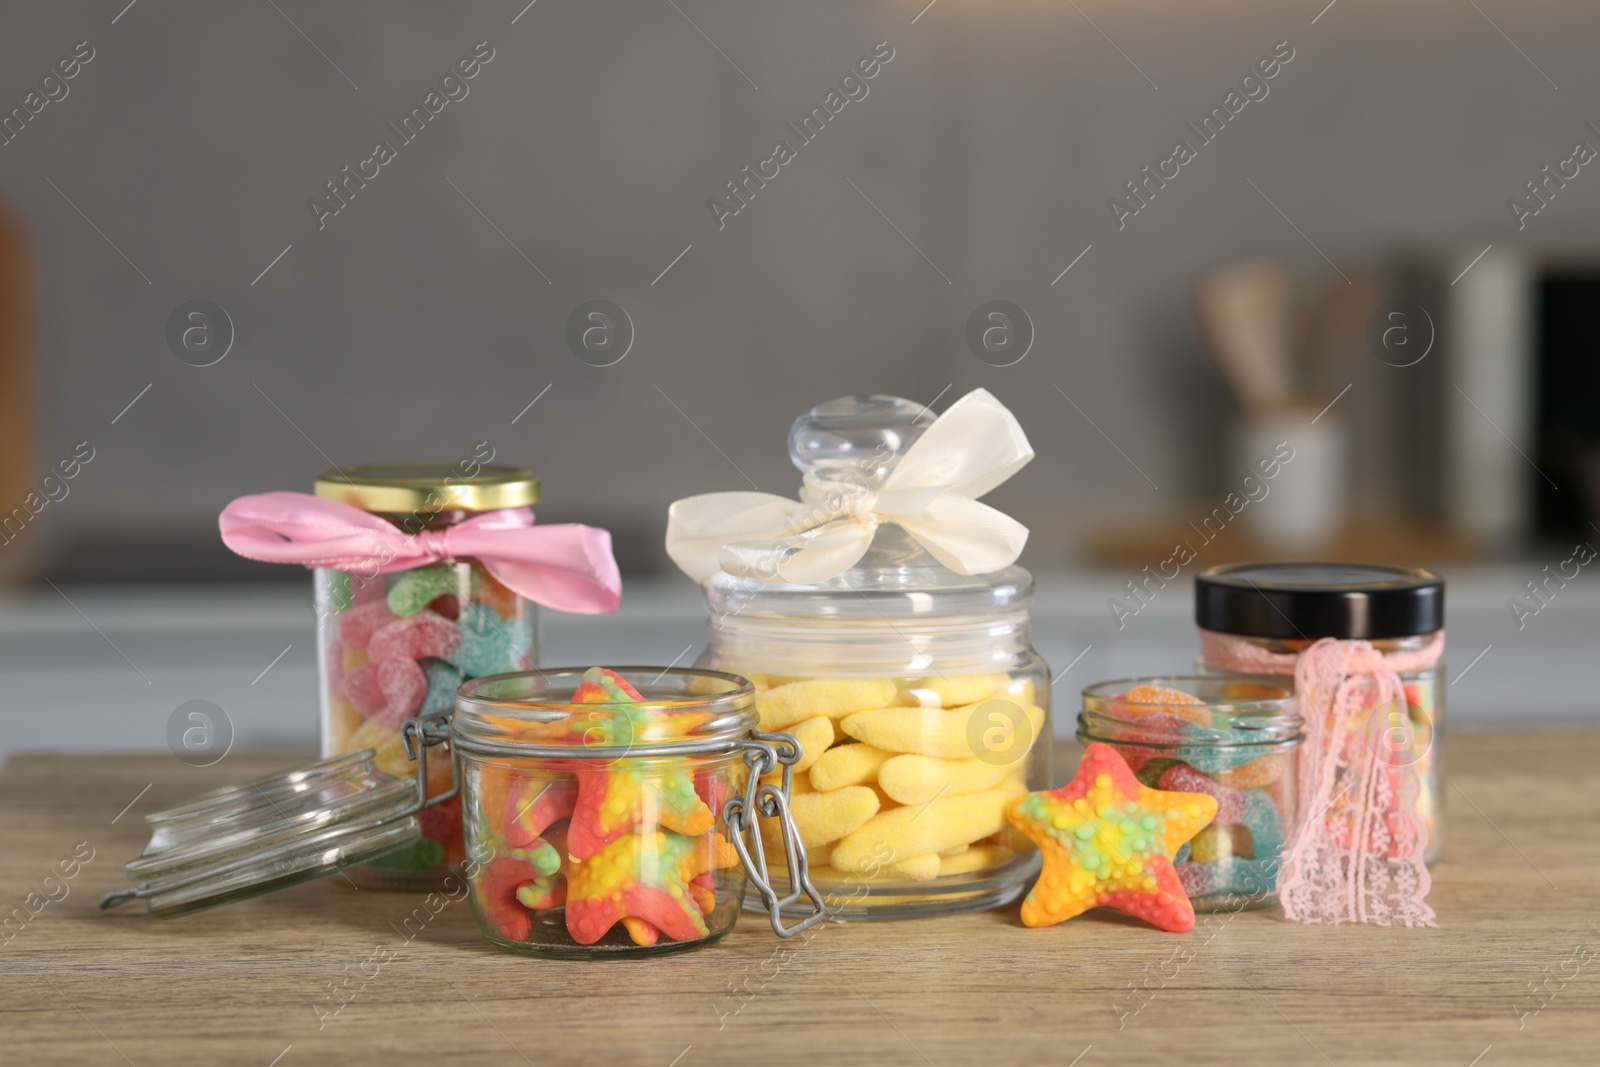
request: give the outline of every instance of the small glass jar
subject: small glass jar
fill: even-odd
[[[1173,865],[1196,911],[1234,911],[1273,905],[1286,841],[1297,825],[1297,750],[1303,739],[1303,723],[1290,687],[1283,682],[1214,676],[1140,678],[1102,683],[1085,688],[1077,735],[1082,743],[1102,742],[1116,748],[1146,787],[1171,791],[1207,793],[1219,801],[1213,821],[1179,850]]]
[[[400,732],[405,720],[453,708],[455,687],[474,677],[532,668],[537,662],[536,606],[502,585],[474,558],[453,558],[424,567],[381,573],[381,559],[359,572],[319,568],[314,571],[322,717],[322,755],[326,758],[373,748],[377,767],[401,778],[412,773]],[[445,530],[482,512],[528,506],[538,500],[538,478],[523,469],[474,463],[461,465],[380,465],[341,468],[316,479],[314,494],[379,515],[409,535]],[[459,799],[423,811],[423,837],[412,849],[398,851],[348,872],[349,881],[363,889],[420,890],[437,888],[451,866],[463,862]],[[434,760],[430,796],[449,788],[448,760]]]
[[[1040,868],[1038,851],[1006,823],[1005,809],[1020,793],[1050,785],[1050,674],[1029,640],[1032,577],[1018,566],[972,575],[956,574],[898,526],[884,522],[859,562],[832,579],[810,585],[715,574],[705,584],[711,639],[698,664],[740,674],[754,682],[761,729],[793,733],[803,748],[793,779],[793,810],[815,884],[824,892],[830,914],[847,920],[916,918],[998,906],[1021,896]],[[811,492],[844,496],[874,492],[933,420],[924,405],[890,397],[855,397],[823,403],[794,422],[789,453]],[[782,891],[787,874],[776,867],[769,876]]]
[[[613,668],[644,700],[637,703],[571,703],[585,672],[572,670],[515,673],[469,681],[460,690],[451,734],[463,774],[467,872],[473,908],[484,937],[503,948],[531,955],[569,958],[628,957],[677,951],[718,941],[734,927],[750,876],[780,936],[791,936],[823,917],[821,896],[806,884],[803,855],[788,828],[788,769],[801,753],[792,737],[755,734],[754,688],[746,679],[719,672],[682,669]],[[764,832],[779,850],[771,863],[787,871],[784,855],[797,857],[796,891],[781,900],[764,879]],[[800,923],[785,928],[778,915],[785,906],[805,915]]]
[[[1196,577],[1196,619],[1201,631],[1201,670],[1284,677],[1293,682],[1300,655],[1321,639],[1363,641],[1393,663],[1416,665],[1397,672],[1404,694],[1404,707],[1385,704],[1371,686],[1359,689],[1366,734],[1381,736],[1381,760],[1390,767],[1415,766],[1420,790],[1416,808],[1427,831],[1426,864],[1436,863],[1443,853],[1445,664],[1442,659],[1444,584],[1441,577],[1425,569],[1334,563],[1271,563],[1212,567]],[[1343,805],[1337,801],[1327,818],[1337,824]]]

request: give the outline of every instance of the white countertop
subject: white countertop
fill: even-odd
[[[12,751],[160,751],[166,747],[167,720],[186,700],[207,700],[222,708],[235,727],[235,750],[314,749],[317,727],[314,639],[309,579],[302,591],[281,586],[115,587],[0,593],[0,758]],[[1507,602],[1541,571],[1526,562],[1447,571],[1449,722],[1458,729],[1536,727],[1600,720],[1600,583],[1581,574],[1520,630]],[[1038,575],[1034,643],[1057,673],[1072,665],[1057,681],[1055,723],[1058,735],[1071,732],[1078,689],[1092,682],[1131,675],[1187,671],[1197,653],[1188,582],[1171,584],[1119,632],[1105,603],[1129,576],[1114,572],[1066,571]],[[688,580],[675,576],[629,584],[622,610],[606,617],[545,615],[543,661],[548,664],[693,662],[704,643],[704,618],[698,591]]]

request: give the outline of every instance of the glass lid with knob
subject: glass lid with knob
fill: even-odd
[[[893,620],[980,616],[1025,609],[1032,592],[1032,576],[1013,563],[1028,534],[1018,522],[975,499],[1009,478],[1034,455],[1016,419],[988,392],[980,389],[962,398],[936,419],[927,405],[882,395],[846,397],[819,404],[794,421],[788,439],[790,458],[804,476],[798,501],[760,493],[713,493],[676,502],[669,519],[668,550],[680,567],[704,584],[713,617],[829,618],[885,625]]]

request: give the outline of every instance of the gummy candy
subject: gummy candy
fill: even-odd
[[[831,860],[833,868],[849,871],[865,871],[886,854],[894,863],[964,844],[997,834],[1004,827],[1006,802],[1025,789],[1019,783],[1011,786],[962,796],[947,796],[923,804],[899,807],[878,813],[858,829],[846,835],[833,850]]]
[[[857,712],[844,717],[841,726],[847,735],[882,749],[949,759],[973,758],[980,755],[986,727],[994,710],[987,701],[979,704],[948,710],[933,708],[887,708]],[[1018,758],[1027,751],[1043,726],[1044,716],[1042,709],[1031,705],[1024,711],[1031,733],[1016,748],[1014,755]]]
[[[453,655],[464,636],[455,623],[425,609],[409,617],[389,622],[373,633],[366,646],[369,657],[375,661],[402,658],[414,660],[426,657],[441,659],[453,659]]]
[[[460,584],[455,568],[447,565],[418,568],[405,572],[398,577],[388,591],[386,603],[395,616],[404,617],[415,615],[437,598],[458,593]]]
[[[796,773],[809,770],[835,740],[834,720],[824,716],[820,716],[815,718],[804,720],[788,729],[787,733],[794,737],[801,747],[801,756],[793,768]]]
[[[1248,800],[1242,791],[1219,785],[1206,776],[1186,765],[1179,763],[1170,768],[1160,777],[1157,787],[1162,790],[1176,792],[1204,793],[1213,797],[1217,802],[1217,812],[1213,822],[1218,825],[1229,825],[1239,822],[1243,818]]]
[[[779,685],[759,694],[756,701],[761,730],[769,732],[782,730],[798,722],[821,715],[839,719],[851,713],[890,706],[896,698],[897,688],[889,679],[815,679]]]
[[[889,759],[879,768],[878,782],[888,796],[902,804],[920,804],[941,796],[963,795],[992,788],[1012,774],[1009,764],[995,764],[978,758],[948,759],[912,754],[901,754]]]
[[[714,815],[694,789],[692,779],[684,766],[651,767],[634,764],[606,770],[584,768],[576,771],[578,792],[569,835],[569,849],[574,858],[585,859],[595,856],[652,812],[657,823],[681,834],[696,835],[709,831],[714,823]]]
[[[503,834],[508,844],[514,847],[528,847],[541,838],[550,825],[573,814],[578,792],[577,782],[571,779],[551,781],[519,777],[513,781],[506,795],[503,818]]]
[[[445,655],[467,677],[476,677],[518,669],[529,645],[529,625],[519,620],[502,620],[494,608],[475,602],[464,606],[456,624],[459,628],[459,644]]]
[[[868,786],[851,786],[827,792],[808,793],[791,797],[790,808],[803,845],[808,848],[824,845],[837,840],[865,825],[880,809],[880,800]]]
[[[831,790],[875,781],[882,764],[897,754],[863,743],[837,745],[824,753],[810,769],[810,782],[823,790]]]
[[[454,708],[455,691],[462,683],[462,674],[446,661],[426,658],[421,664],[427,683],[426,695],[420,708],[419,714],[425,715]]]
[[[696,838],[658,829],[616,840],[587,862],[574,864],[568,873],[565,911],[568,931],[579,945],[594,944],[626,916],[642,919],[675,940],[692,940],[709,936],[702,912],[688,886],[693,877],[735,864],[738,858],[733,846],[718,833]]]
[[[366,649],[370,639],[376,631],[395,619],[386,602],[380,600],[354,606],[343,612],[337,618],[337,631],[339,640],[345,648]]]
[[[1053,925],[1101,904],[1123,910],[1167,931],[1182,932],[1192,928],[1196,916],[1171,861],[1180,847],[1209,823],[1216,812],[1216,801],[1207,794],[1159,791],[1142,785],[1116,750],[1102,743],[1089,744],[1072,781],[1056,790],[1028,793],[1013,803],[1007,813],[1012,824],[1042,849],[1044,863],[1042,874],[1022,905],[1021,919],[1029,928]]]
[[[483,914],[495,925],[501,935],[512,940],[526,940],[531,931],[531,916],[517,899],[519,887],[537,881],[540,877],[537,869],[525,861],[506,856],[494,856],[475,880],[474,885]]]
[[[405,720],[418,714],[428,690],[428,682],[421,668],[411,659],[391,659],[376,663],[366,663],[343,678],[343,690],[348,699],[370,720],[377,722],[392,730],[398,730]]]

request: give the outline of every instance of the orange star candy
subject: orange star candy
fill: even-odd
[[[1099,743],[1089,744],[1071,782],[1056,790],[1032,792],[1015,800],[1007,812],[1010,822],[1039,847],[1043,855],[1043,871],[1021,907],[1021,919],[1029,927],[1051,926],[1096,906],[1115,907],[1172,933],[1192,929],[1196,917],[1171,862],[1179,848],[1206,826],[1216,814],[1217,800],[1205,794],[1165,791],[1144,787],[1115,748]]]

